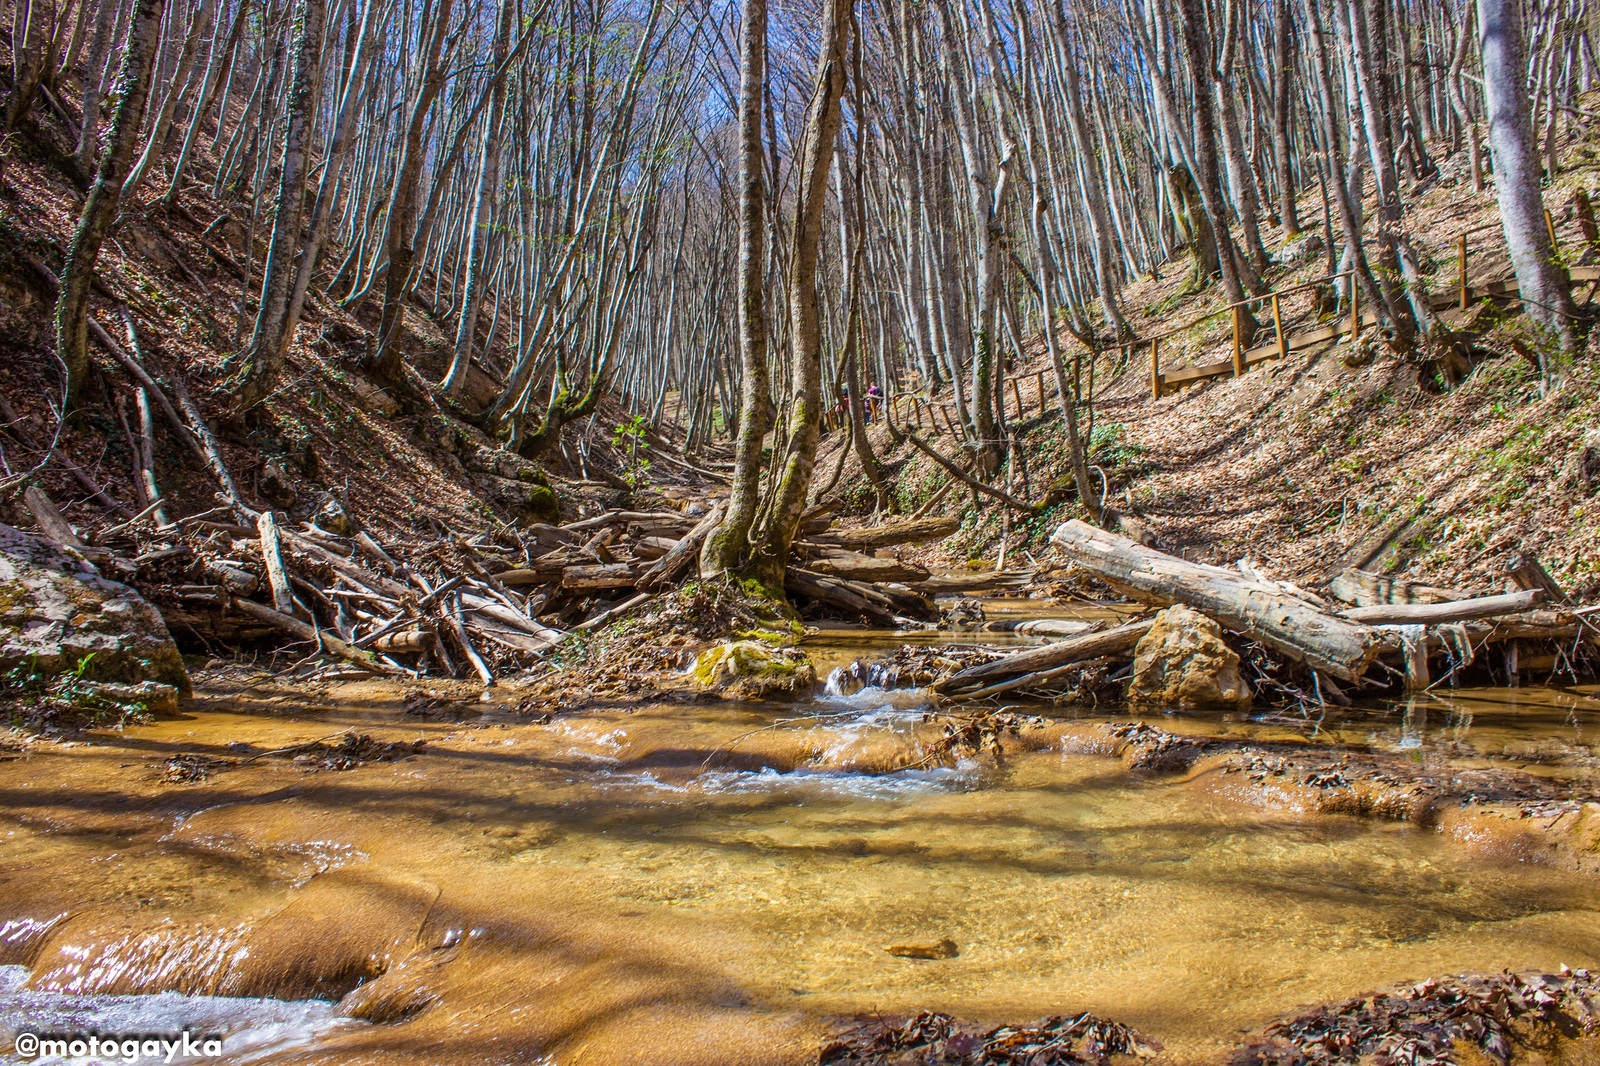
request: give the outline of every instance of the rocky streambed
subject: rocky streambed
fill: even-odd
[[[1598,702],[1587,691],[1485,690],[1399,705],[1331,711],[1319,719],[1226,713],[1134,716],[1024,704],[939,717],[918,689],[803,694],[779,701],[652,704],[539,713],[517,690],[367,681],[289,685],[236,668],[201,675],[182,716],[64,740],[35,740],[0,763],[0,965],[20,966],[19,988],[68,1012],[155,994],[308,1004],[305,1039],[271,1041],[253,1062],[765,1063],[1094,1061],[1097,1054],[1066,1021],[1090,1015],[1167,1062],[1218,1062],[1279,1038],[1301,1047],[1312,1007],[1358,1018],[1350,998],[1454,974],[1543,973],[1600,966],[1600,911],[1593,873]],[[1570,1026],[1541,1045],[1548,1061],[1581,1061],[1593,1038]],[[838,633],[813,641],[820,671],[870,650]],[[17,1030],[41,1000],[0,1002],[0,1024]],[[952,726],[974,726],[979,744],[950,742]],[[1359,1041],[1316,1061],[1355,1061]],[[1280,1049],[1254,1061],[1301,1061]]]

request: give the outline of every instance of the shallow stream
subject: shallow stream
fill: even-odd
[[[228,1036],[230,1061],[373,1063],[806,1063],[836,1018],[934,1009],[995,1023],[1087,1010],[1134,1026],[1166,1047],[1163,1062],[1217,1061],[1237,1040],[1290,1011],[1397,982],[1456,972],[1600,965],[1600,896],[1592,876],[1488,859],[1431,830],[1400,822],[1321,815],[1231,798],[1186,775],[1136,774],[1109,757],[1050,749],[925,767],[921,693],[872,689],[782,705],[647,706],[536,720],[514,701],[421,700],[385,683],[346,683],[301,690],[215,678],[185,716],[0,762],[0,968],[0,1029],[169,1031],[191,1025]],[[1168,730],[1396,752],[1438,765],[1504,766],[1548,776],[1590,796],[1600,791],[1600,701],[1591,690],[1464,691],[1410,705],[1334,713],[1317,720],[1145,715]],[[266,754],[350,729],[387,741],[425,739],[421,755],[337,772]],[[197,754],[237,762],[194,784],[164,781],[169,757]],[[875,638],[829,633],[814,642],[824,666],[850,658]],[[906,959],[885,949],[955,943],[954,958]],[[1122,709],[1075,718],[1127,720]]]

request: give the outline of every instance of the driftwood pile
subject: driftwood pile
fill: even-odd
[[[465,536],[438,526],[433,535],[380,541],[355,523],[335,502],[295,528],[271,511],[257,511],[237,501],[173,522],[156,507],[83,538],[64,520],[48,497],[35,487],[24,498],[45,536],[97,564],[106,574],[136,584],[159,609],[179,640],[211,647],[293,642],[373,674],[474,676],[490,686],[498,676],[526,669],[571,633],[595,629],[697,575],[701,545],[722,518],[720,506],[695,516],[673,511],[614,510],[561,525],[506,526]],[[786,590],[800,604],[887,626],[937,619],[931,596],[944,589],[920,567],[869,554],[879,548],[948,536],[959,525],[955,519],[917,519],[862,529],[835,529],[828,507],[807,515],[786,576]]]
[[[1284,695],[1347,702],[1346,691],[1399,686],[1415,693],[1475,673],[1514,684],[1524,675],[1536,680],[1592,675],[1600,653],[1600,608],[1574,605],[1536,561],[1526,557],[1512,558],[1506,576],[1513,590],[1488,596],[1403,582],[1349,569],[1329,581],[1327,597],[1270,577],[1247,560],[1232,569],[1190,562],[1085,523],[1073,520],[1057,528],[1051,543],[1077,567],[1136,603],[1159,608],[1181,603],[1204,613],[1272,658],[1309,677],[1309,687],[1302,691],[1268,673],[1257,676]],[[949,701],[1026,694],[1048,696],[1071,690],[1086,671],[1120,670],[1133,660],[1135,646],[1153,623],[1146,618],[978,663],[939,679],[932,688]]]

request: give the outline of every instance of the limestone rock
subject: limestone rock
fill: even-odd
[[[934,942],[898,944],[889,946],[884,949],[891,955],[902,958],[926,960],[941,960],[957,957],[959,953],[958,945],[947,937]]]
[[[810,689],[816,682],[815,669],[803,652],[793,649],[775,647],[755,640],[743,640],[719,644],[700,654],[692,670],[697,682],[732,699],[757,699],[772,695],[792,694]]]
[[[150,714],[166,717],[175,716],[179,713],[179,692],[173,685],[153,681],[144,681],[137,684],[130,684],[115,682],[87,682],[86,695],[99,702],[115,704],[131,709],[140,709]]]
[[[963,630],[977,629],[983,626],[987,619],[982,603],[977,599],[968,597],[959,599],[951,606],[941,609],[940,614],[939,628],[958,631]]]
[[[338,536],[351,536],[357,531],[357,525],[339,500],[330,493],[326,495],[312,517],[312,521],[320,528]]]
[[[0,674],[22,667],[49,676],[75,670],[87,660],[82,672],[86,680],[130,683],[156,681],[188,694],[191,685],[180,656],[159,612],[130,587],[102,576],[91,566],[68,556],[49,543],[13,527],[0,524]]]
[[[1162,611],[1135,649],[1134,674],[1129,693],[1130,700],[1179,707],[1241,707],[1249,705],[1252,693],[1240,673],[1240,657],[1223,642],[1220,626],[1214,620],[1184,605],[1175,605]]]

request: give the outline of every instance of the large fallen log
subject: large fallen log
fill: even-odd
[[[865,582],[915,582],[925,580],[929,575],[927,570],[919,566],[892,559],[883,559],[854,552],[841,551],[810,559],[806,564],[807,569],[823,575]]]
[[[1379,636],[1369,626],[1323,613],[1310,604],[1265,587],[1234,570],[1193,563],[1144,546],[1126,538],[1073,519],[1057,528],[1051,543],[1075,563],[1109,585],[1138,600],[1158,605],[1186,604],[1288,656],[1341,680],[1356,682],[1383,647]]]
[[[791,565],[785,572],[785,589],[787,593],[800,595],[817,602],[824,603],[872,622],[894,627],[898,619],[891,605],[879,598],[868,595],[864,589],[842,579],[831,578]]]
[[[1369,625],[1442,624],[1489,618],[1519,613],[1531,609],[1543,598],[1543,590],[1533,589],[1506,594],[1436,603],[1388,604],[1358,607],[1339,612],[1340,617]]]
[[[834,529],[809,538],[813,543],[859,551],[863,551],[909,543],[923,542],[948,537],[960,529],[960,519],[953,517],[933,517],[885,524],[879,526],[854,529]]]
[[[1014,570],[995,571],[977,573],[936,575],[912,584],[916,590],[929,595],[955,594],[1006,589],[1020,589],[1031,583],[1037,575],[1035,571]]]
[[[988,689],[1000,681],[1047,673],[1063,667],[1128,651],[1133,648],[1153,624],[1153,620],[1141,620],[1108,630],[1081,635],[1017,653],[961,671],[935,684],[933,690],[943,695],[954,695],[973,688]]]

